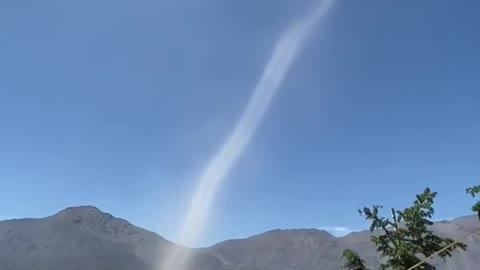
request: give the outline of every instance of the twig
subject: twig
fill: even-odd
[[[416,268],[424,263],[428,260],[432,258],[442,252],[455,245],[456,244],[460,243],[460,240],[456,241],[455,241],[443,248],[429,256],[413,266],[407,269],[408,270],[412,270]],[[467,238],[471,235],[475,233],[480,231],[480,228],[471,233],[466,235],[462,240]]]

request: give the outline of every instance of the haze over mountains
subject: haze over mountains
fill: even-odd
[[[92,206],[71,207],[47,218],[10,220],[0,222],[0,269],[7,270],[153,270],[161,255],[175,244],[154,233],[135,226],[124,220],[103,212]],[[290,230],[274,230],[244,239],[226,241],[207,248],[193,249],[193,261],[189,269],[202,270],[282,270],[292,269],[305,270],[323,269],[328,270],[341,269],[341,253],[344,248],[351,248],[359,252],[370,267],[375,268],[378,263],[377,255],[370,241],[370,232],[355,232],[343,237],[335,237],[325,231],[313,229],[294,229]],[[480,265],[480,234],[469,234],[480,226],[476,216],[468,216],[449,221],[436,223],[433,229],[443,235],[456,239],[463,239],[468,236],[464,241],[468,246],[468,251],[456,254],[445,264],[438,262],[438,270],[451,270],[455,269],[478,270]]]

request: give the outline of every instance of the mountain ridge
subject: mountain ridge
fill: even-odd
[[[326,229],[312,227],[308,228],[293,228],[276,228],[261,232],[248,236],[222,240],[209,246],[199,247],[200,249],[204,248],[208,248],[218,244],[226,241],[239,240],[243,240],[260,235],[265,234],[279,232],[300,231],[316,231],[325,233],[332,237],[337,239],[341,239],[355,234],[371,232],[367,229],[361,230],[353,230],[345,235],[337,236],[330,232],[330,230]],[[44,217],[37,217],[33,218],[29,217],[23,218],[13,218],[2,220],[0,222],[11,221],[28,221],[39,220],[54,217],[70,211],[78,212],[83,210],[86,211],[93,211],[99,214],[108,216],[115,219],[122,220],[133,226],[140,228],[140,227],[132,223],[127,220],[113,215],[108,212],[103,211],[99,208],[93,205],[80,205],[78,206],[71,206]],[[473,219],[477,217],[474,215],[465,215],[450,219],[445,219],[439,220],[434,222],[434,224],[457,223],[461,223],[462,220],[469,219]],[[141,228],[144,230],[155,234],[160,237],[165,238],[160,234],[152,230]],[[191,248],[196,248],[194,247],[188,247]]]
[[[374,267],[378,265],[378,255],[370,241],[370,231],[357,231],[338,238],[327,231],[315,228],[305,229],[276,229],[244,238],[226,240],[205,248],[192,248],[182,247],[166,239],[154,232],[136,226],[127,221],[102,211],[94,206],[79,206],[66,208],[52,215],[42,218],[13,219],[0,222],[0,270],[63,270],[67,269],[98,270],[153,270],[169,249],[177,247],[191,250],[193,259],[191,269],[200,270],[278,270],[295,269],[302,270],[325,269],[339,269],[341,262],[341,253],[344,248],[351,248],[359,252],[366,261],[368,265]],[[480,254],[480,237],[476,234],[467,236],[466,243],[469,247],[469,252],[455,255],[451,262],[444,264],[436,262],[440,270],[464,269],[469,270],[477,269],[480,259],[474,254]],[[480,225],[474,215],[460,217],[450,221],[434,223],[432,229],[453,239],[465,237]]]

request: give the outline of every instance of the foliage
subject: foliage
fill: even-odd
[[[373,205],[372,208],[365,207],[358,212],[371,222],[370,231],[376,231],[380,230],[383,234],[371,236],[371,240],[376,247],[381,256],[386,261],[380,265],[380,269],[405,270],[419,263],[422,259],[417,256],[431,257],[435,252],[446,247],[454,242],[452,239],[439,237],[432,232],[428,227],[434,223],[430,220],[433,216],[434,212],[433,204],[437,193],[426,188],[423,193],[417,195],[413,205],[401,211],[396,211],[392,208],[393,220],[380,216],[380,212],[383,206],[379,205]],[[453,251],[458,248],[465,250],[466,245],[458,242],[437,255],[444,260],[451,256]],[[436,269],[428,263],[423,263],[415,269],[430,270]]]
[[[472,197],[476,197],[476,195],[480,193],[480,185],[475,186],[471,187],[470,187],[466,189],[466,193],[472,196]],[[480,201],[477,201],[472,207],[472,211],[476,213],[480,221]]]
[[[342,257],[345,261],[343,268],[351,269],[357,267],[357,268],[361,268],[367,270],[367,268],[365,266],[365,262],[364,260],[360,258],[359,254],[354,251],[350,249],[345,249],[343,252]]]

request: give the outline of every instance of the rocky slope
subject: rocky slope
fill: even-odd
[[[28,219],[0,221],[0,270],[152,270],[164,252],[175,245],[154,233],[137,227],[122,219],[116,218],[93,207],[82,207],[68,208],[52,216],[39,219]],[[370,232],[355,232],[339,239],[324,231],[312,229],[298,229],[296,230],[275,230],[245,239],[226,241],[205,249],[193,249],[193,263],[191,268],[197,270],[288,270],[340,269],[342,250],[347,247],[357,250],[372,267],[377,261],[376,253],[369,240]],[[439,270],[463,269],[468,270],[480,269],[480,237],[478,233],[470,236],[464,242],[469,245],[469,251],[454,256],[447,264],[439,264]],[[474,216],[434,224],[434,229],[440,233],[455,239],[462,239],[480,225]]]

